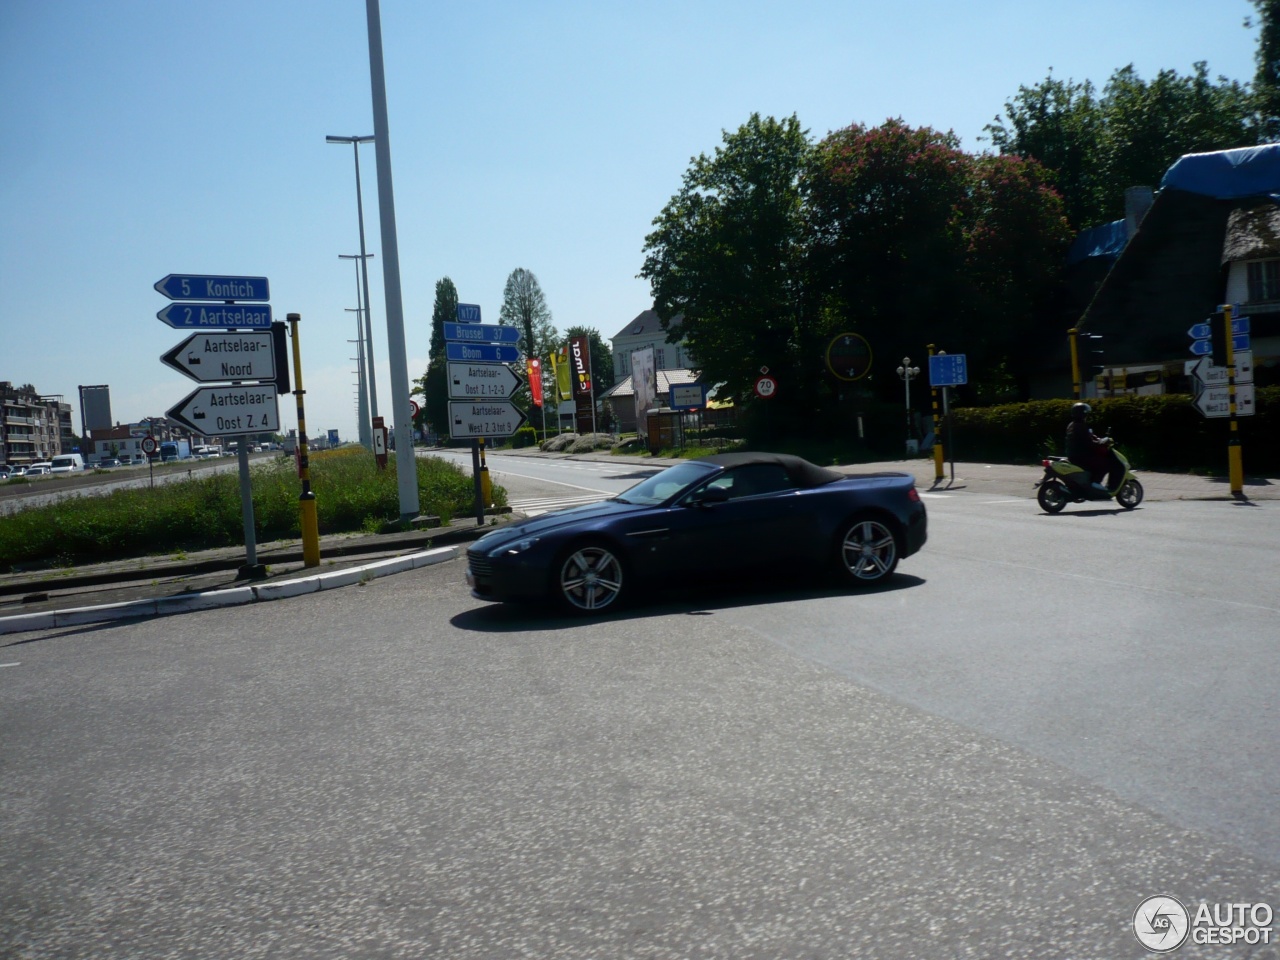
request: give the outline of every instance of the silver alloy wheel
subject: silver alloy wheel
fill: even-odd
[[[892,531],[880,521],[869,519],[862,519],[854,522],[846,532],[841,545],[841,560],[844,569],[850,577],[861,582],[873,582],[888,576],[896,566],[898,557],[896,541]]]
[[[621,561],[608,549],[598,546],[588,546],[579,549],[567,556],[561,566],[559,576],[559,589],[562,599],[574,610],[585,612],[599,612],[609,607],[617,601],[623,590],[623,571]]]

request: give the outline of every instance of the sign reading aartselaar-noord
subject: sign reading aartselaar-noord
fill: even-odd
[[[198,382],[265,380],[276,380],[272,331],[198,333],[193,334],[161,356],[162,362]]]
[[[170,274],[155,283],[154,288],[169,299],[197,301],[201,300],[265,302],[270,299],[268,281],[266,277],[241,277],[198,275],[178,275]]]

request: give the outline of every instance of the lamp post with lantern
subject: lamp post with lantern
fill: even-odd
[[[912,436],[912,429],[910,399],[910,381],[920,374],[920,368],[911,366],[910,357],[904,357],[901,364],[896,371],[899,377],[904,381],[905,391],[905,404],[907,428],[907,437],[906,446],[908,454],[916,452],[916,442]]]

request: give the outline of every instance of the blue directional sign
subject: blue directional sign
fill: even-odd
[[[1206,356],[1212,354],[1212,342],[1208,339],[1196,339],[1190,344],[1189,349],[1193,356]],[[1238,334],[1232,337],[1233,351],[1245,351],[1251,349],[1251,338],[1249,334]]]
[[[963,354],[937,354],[929,358],[929,371],[930,383],[932,387],[958,386],[967,384],[967,356]]]
[[[459,323],[479,323],[481,320],[481,309],[479,305],[458,303],[456,306],[456,318]]]
[[[1188,337],[1199,340],[1211,338],[1212,334],[1211,322],[1203,322],[1192,325],[1187,332]],[[1250,318],[1245,316],[1233,318],[1231,327],[1233,335],[1250,334]]]
[[[264,277],[238,277],[199,275],[176,275],[170,274],[155,283],[153,288],[172,300],[193,301],[237,301],[264,302],[270,300],[268,279]]]
[[[489,343],[517,343],[521,336],[519,327],[503,325],[491,325],[474,323],[452,323],[446,322],[443,324],[445,340],[450,341]]]
[[[156,314],[159,320],[176,329],[270,329],[272,322],[272,309],[270,305],[244,305],[213,303],[171,303]]]
[[[446,342],[446,360],[458,361],[504,363],[518,362],[521,357],[520,351],[514,346],[502,344],[476,344],[456,342]]]

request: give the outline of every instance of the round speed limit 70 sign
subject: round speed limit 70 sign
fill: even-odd
[[[755,394],[762,399],[768,399],[775,395],[777,388],[777,382],[772,376],[761,376],[756,380],[754,390]]]

